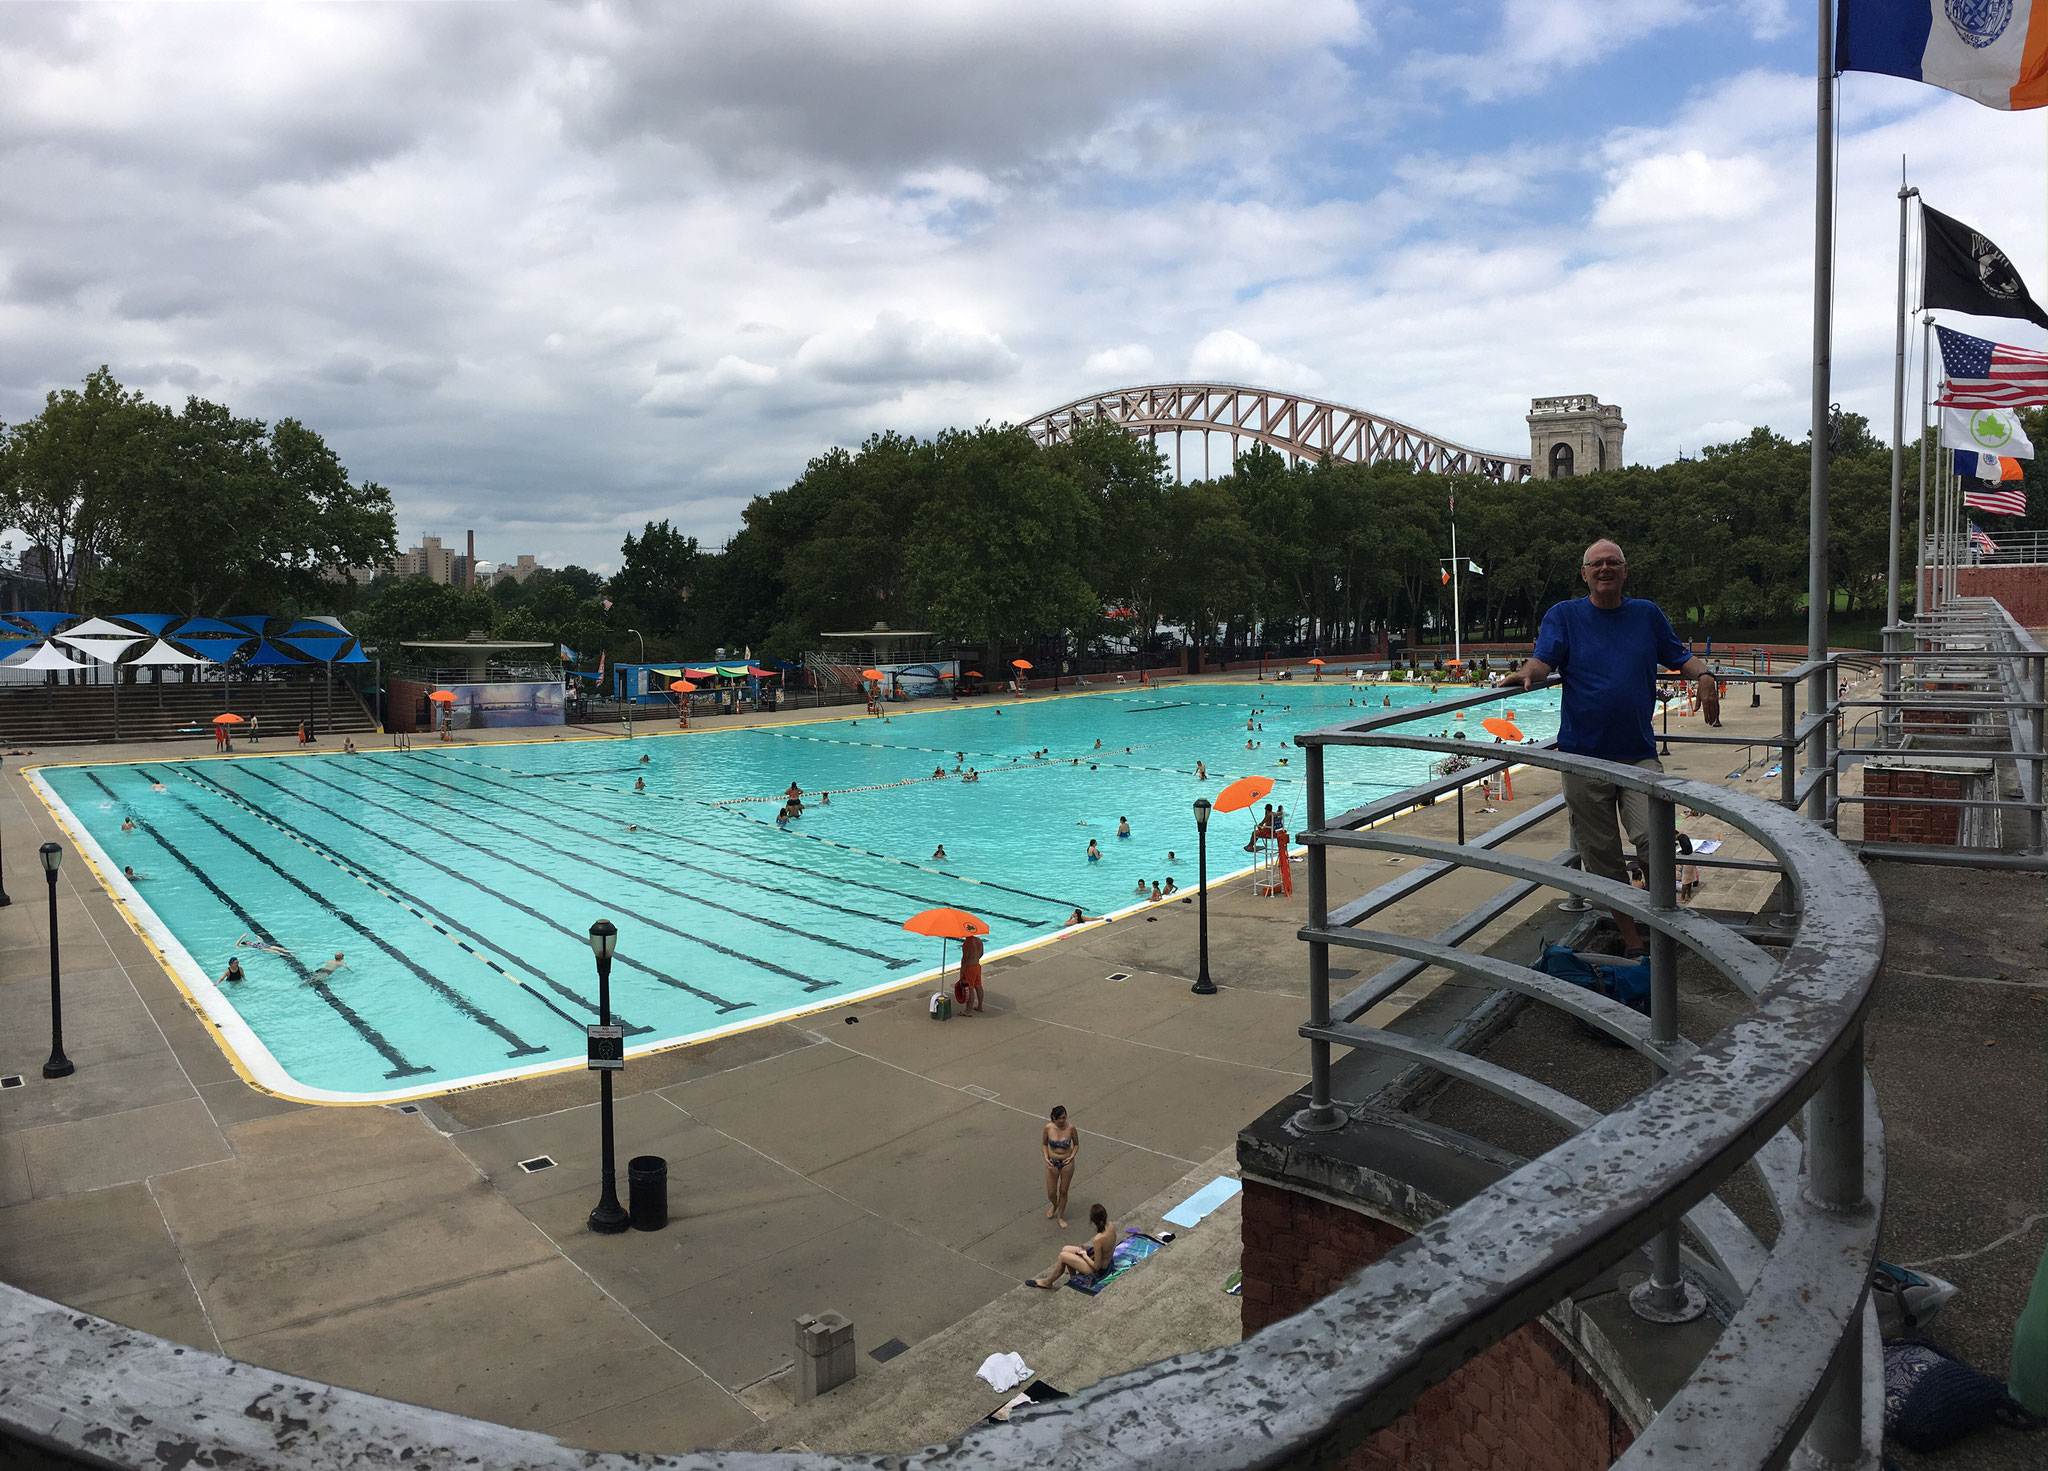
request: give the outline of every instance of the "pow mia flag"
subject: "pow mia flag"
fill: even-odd
[[[2021,318],[2048,329],[2048,314],[2030,296],[2015,266],[2001,249],[1977,231],[1923,204],[1921,211],[1925,235],[1924,306],[1931,308],[1945,308],[1978,315]]]

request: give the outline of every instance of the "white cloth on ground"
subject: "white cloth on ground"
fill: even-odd
[[[1011,1389],[1033,1376],[1032,1371],[1019,1354],[1011,1353],[991,1354],[976,1372],[977,1376],[989,1384],[991,1388],[999,1392]]]

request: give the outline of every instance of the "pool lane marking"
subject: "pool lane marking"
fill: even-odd
[[[628,851],[651,860],[707,875],[722,882],[738,884],[791,898],[804,903],[885,925],[900,932],[902,922],[891,917],[838,904],[793,890],[690,863],[685,860],[654,852],[623,841],[623,833],[620,845]],[[541,814],[515,808],[511,810],[578,836],[588,836],[582,830]],[[418,780],[427,781],[463,796],[480,795],[414,771],[409,774]],[[466,778],[503,790],[518,790],[506,783],[496,782],[487,777],[463,773]],[[664,837],[674,836],[663,831],[635,823],[634,829]],[[593,813],[599,817],[625,826],[624,820],[604,813]],[[1035,927],[1043,922],[1021,921]],[[892,968],[899,968],[907,962],[892,963]],[[916,898],[921,903],[927,902],[917,896],[905,896]],[[721,849],[716,851],[737,851]]]
[[[188,801],[182,803],[188,810],[320,907],[401,965],[456,1010],[511,1045],[508,1058],[545,1054],[553,1049],[530,1043],[359,921],[355,917],[284,869],[281,865]]]
[[[933,896],[839,875],[821,875],[819,871],[804,865],[767,857],[758,853],[709,842],[701,838],[651,828],[642,822],[640,829],[695,847],[756,863],[824,879],[830,883],[848,885],[893,895],[929,908],[935,902]],[[1024,917],[987,909],[985,915],[1034,928],[1043,928],[1052,921]],[[456,765],[511,772],[513,769],[433,752]],[[497,786],[506,785],[478,775],[470,778]],[[607,814],[598,814],[614,821],[624,821]],[[942,877],[955,878],[960,876],[941,873]],[[616,789],[600,788],[605,791],[616,793]]]
[[[871,851],[851,844],[841,843],[812,834],[787,831],[786,836],[805,838],[825,843],[829,846],[953,881],[1013,894],[1067,909],[1076,907],[1069,902],[1018,888],[933,868],[917,862]],[[715,811],[730,811],[700,799],[653,792],[641,794],[664,801],[688,803]],[[581,786],[616,796],[633,794],[617,788],[582,782],[564,782],[568,784]],[[769,828],[774,824],[740,814],[732,814]],[[486,765],[490,763],[463,762],[465,764]],[[460,761],[464,758],[449,758]]]
[[[467,841],[362,793],[312,775],[310,771],[301,767],[299,774],[348,798],[383,811],[435,833],[446,840],[525,873],[601,907],[608,907],[682,940],[793,980],[809,992],[837,987],[840,981],[822,981],[678,928],[638,911],[578,888],[557,877],[498,852]],[[750,1008],[755,1002],[731,1002],[671,977],[671,983],[727,1011]],[[422,795],[399,788],[399,794],[423,802],[446,806]]]
[[[280,956],[362,1039],[393,1066],[384,1075],[389,1080],[434,1073],[433,1067],[410,1063],[395,1046],[295,956],[287,954]],[[251,932],[270,945],[279,945],[274,934],[218,885],[145,817],[132,813],[128,812],[139,828],[200,883]],[[92,769],[84,773],[114,803],[129,808]]]
[[[518,958],[451,916],[397,888],[388,879],[306,838],[242,794],[192,773],[180,772],[187,779],[214,791],[386,899],[402,907],[450,941],[523,990],[535,1000],[580,1031],[587,1024],[566,1013],[514,973],[453,933],[457,932],[521,965]],[[528,966],[541,981],[566,998],[596,1015],[597,1006],[571,989]],[[289,796],[297,796],[251,770],[248,777]],[[654,1030],[615,1018],[629,1035],[640,1035]]]
[[[402,844],[396,839],[321,807],[309,797],[276,783],[270,783],[287,794],[321,811],[331,819],[393,848],[451,878],[475,888],[496,901],[514,909],[581,944],[587,944],[586,937],[548,915],[503,893],[488,887],[478,880]],[[754,1006],[753,1002],[730,1003],[623,953],[616,957],[619,963],[642,973],[662,984],[695,996],[712,1004],[721,1014]],[[392,810],[367,798],[356,796],[355,800],[386,811]]]
[[[454,805],[368,773],[367,764],[357,769],[370,780],[377,781],[398,793],[441,808],[551,853],[675,898],[721,912],[816,943],[881,962],[889,970],[912,968],[918,962],[889,955],[849,942],[836,939],[663,884],[652,879],[599,862],[583,854],[553,846],[528,832],[483,818]],[[417,772],[409,772],[411,778],[472,799],[476,795]]]

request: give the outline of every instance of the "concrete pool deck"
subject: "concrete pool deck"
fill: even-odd
[[[618,1159],[654,1153],[669,1160],[672,1224],[662,1233],[593,1237],[582,1223],[597,1194],[595,1084],[582,1072],[505,1082],[398,1109],[309,1107],[261,1093],[239,1078],[198,1016],[84,865],[69,856],[57,885],[71,1077],[47,1082],[48,944],[43,877],[33,851],[56,827],[10,764],[0,794],[5,884],[15,903],[0,912],[0,1071],[26,1080],[0,1093],[0,1276],[26,1289],[207,1350],[399,1398],[545,1431],[577,1446],[669,1451],[724,1443],[785,1444],[784,1422],[813,1444],[838,1443],[827,1404],[788,1417],[793,1316],[832,1308],[854,1319],[867,1397],[887,1383],[870,1351],[900,1339],[897,1399],[861,1397],[869,1433],[942,1439],[1002,1400],[970,1377],[985,1353],[1014,1350],[1066,1390],[1163,1354],[1236,1338],[1237,1304],[1220,1290],[1235,1253],[1235,1213],[1228,1207],[1099,1298],[1027,1292],[1018,1279],[1047,1268],[1059,1243],[1083,1239],[1086,1203],[1100,1198],[1120,1221],[1143,1224],[1229,1164],[1236,1130],[1306,1078],[1301,902],[1255,899],[1241,882],[1211,892],[1211,964],[1222,994],[1194,998],[1195,908],[1171,903],[989,966],[987,1017],[932,1023],[919,993],[900,993],[634,1061],[619,1082]],[[1066,1232],[1046,1220],[1036,1131],[1054,1102],[1067,1104],[1085,1139]],[[1437,930],[1494,887],[1470,873],[1439,883],[1394,913],[1392,928]],[[195,758],[183,744],[38,752],[38,760]],[[1337,892],[1360,893],[1391,875],[1385,860],[1346,854],[1334,866]],[[1710,873],[1705,903],[1754,908],[1760,876]],[[1736,764],[1725,752],[1681,747],[1669,768],[1716,780]],[[1467,810],[1473,833],[1550,790],[1532,772],[1499,817]],[[1448,804],[1402,819],[1421,833],[1448,833],[1456,819]],[[1546,856],[1565,844],[1560,821],[1517,849]],[[1372,1019],[1388,1021],[1433,988],[1425,977]],[[1730,702],[1730,730],[1762,714]],[[544,1154],[557,1164],[529,1175],[516,1164]]]

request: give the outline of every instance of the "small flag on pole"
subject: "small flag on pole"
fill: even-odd
[[[1959,476],[1995,483],[2006,481],[2019,481],[2024,479],[2023,468],[2018,459],[1965,451],[1956,451],[1956,469]]]
[[[1999,110],[2018,110],[2048,106],[2048,46],[2043,45],[2035,5],[2048,12],[2045,0],[1840,0],[1835,55],[1837,70],[1875,72],[1925,82]]]
[[[560,657],[564,662],[573,662],[577,656],[575,651],[564,643],[559,645]]]
[[[2031,297],[2015,265],[2003,250],[1975,229],[1923,205],[1921,212],[1925,246],[1923,301],[1928,308],[1944,308],[1985,316],[2020,318],[2048,328],[2048,314]]]
[[[1983,555],[1995,554],[1999,549],[1997,543],[1985,532],[1974,523],[1970,523],[1969,532],[1970,543],[1973,551]]]
[[[1944,406],[1969,407],[2017,407],[2048,403],[2048,353],[2022,349],[1936,326],[1947,382],[1940,403]]]
[[[1440,574],[1440,582],[1447,585],[1451,579],[1451,574],[1449,570],[1443,570]]]
[[[1484,575],[1482,570],[1476,563],[1468,559],[1467,564],[1467,568],[1468,572],[1474,575]]]
[[[1966,508],[1996,515],[2022,516],[2026,514],[2026,498],[2024,489],[1994,489],[1972,490],[1966,488],[1963,499]]]

